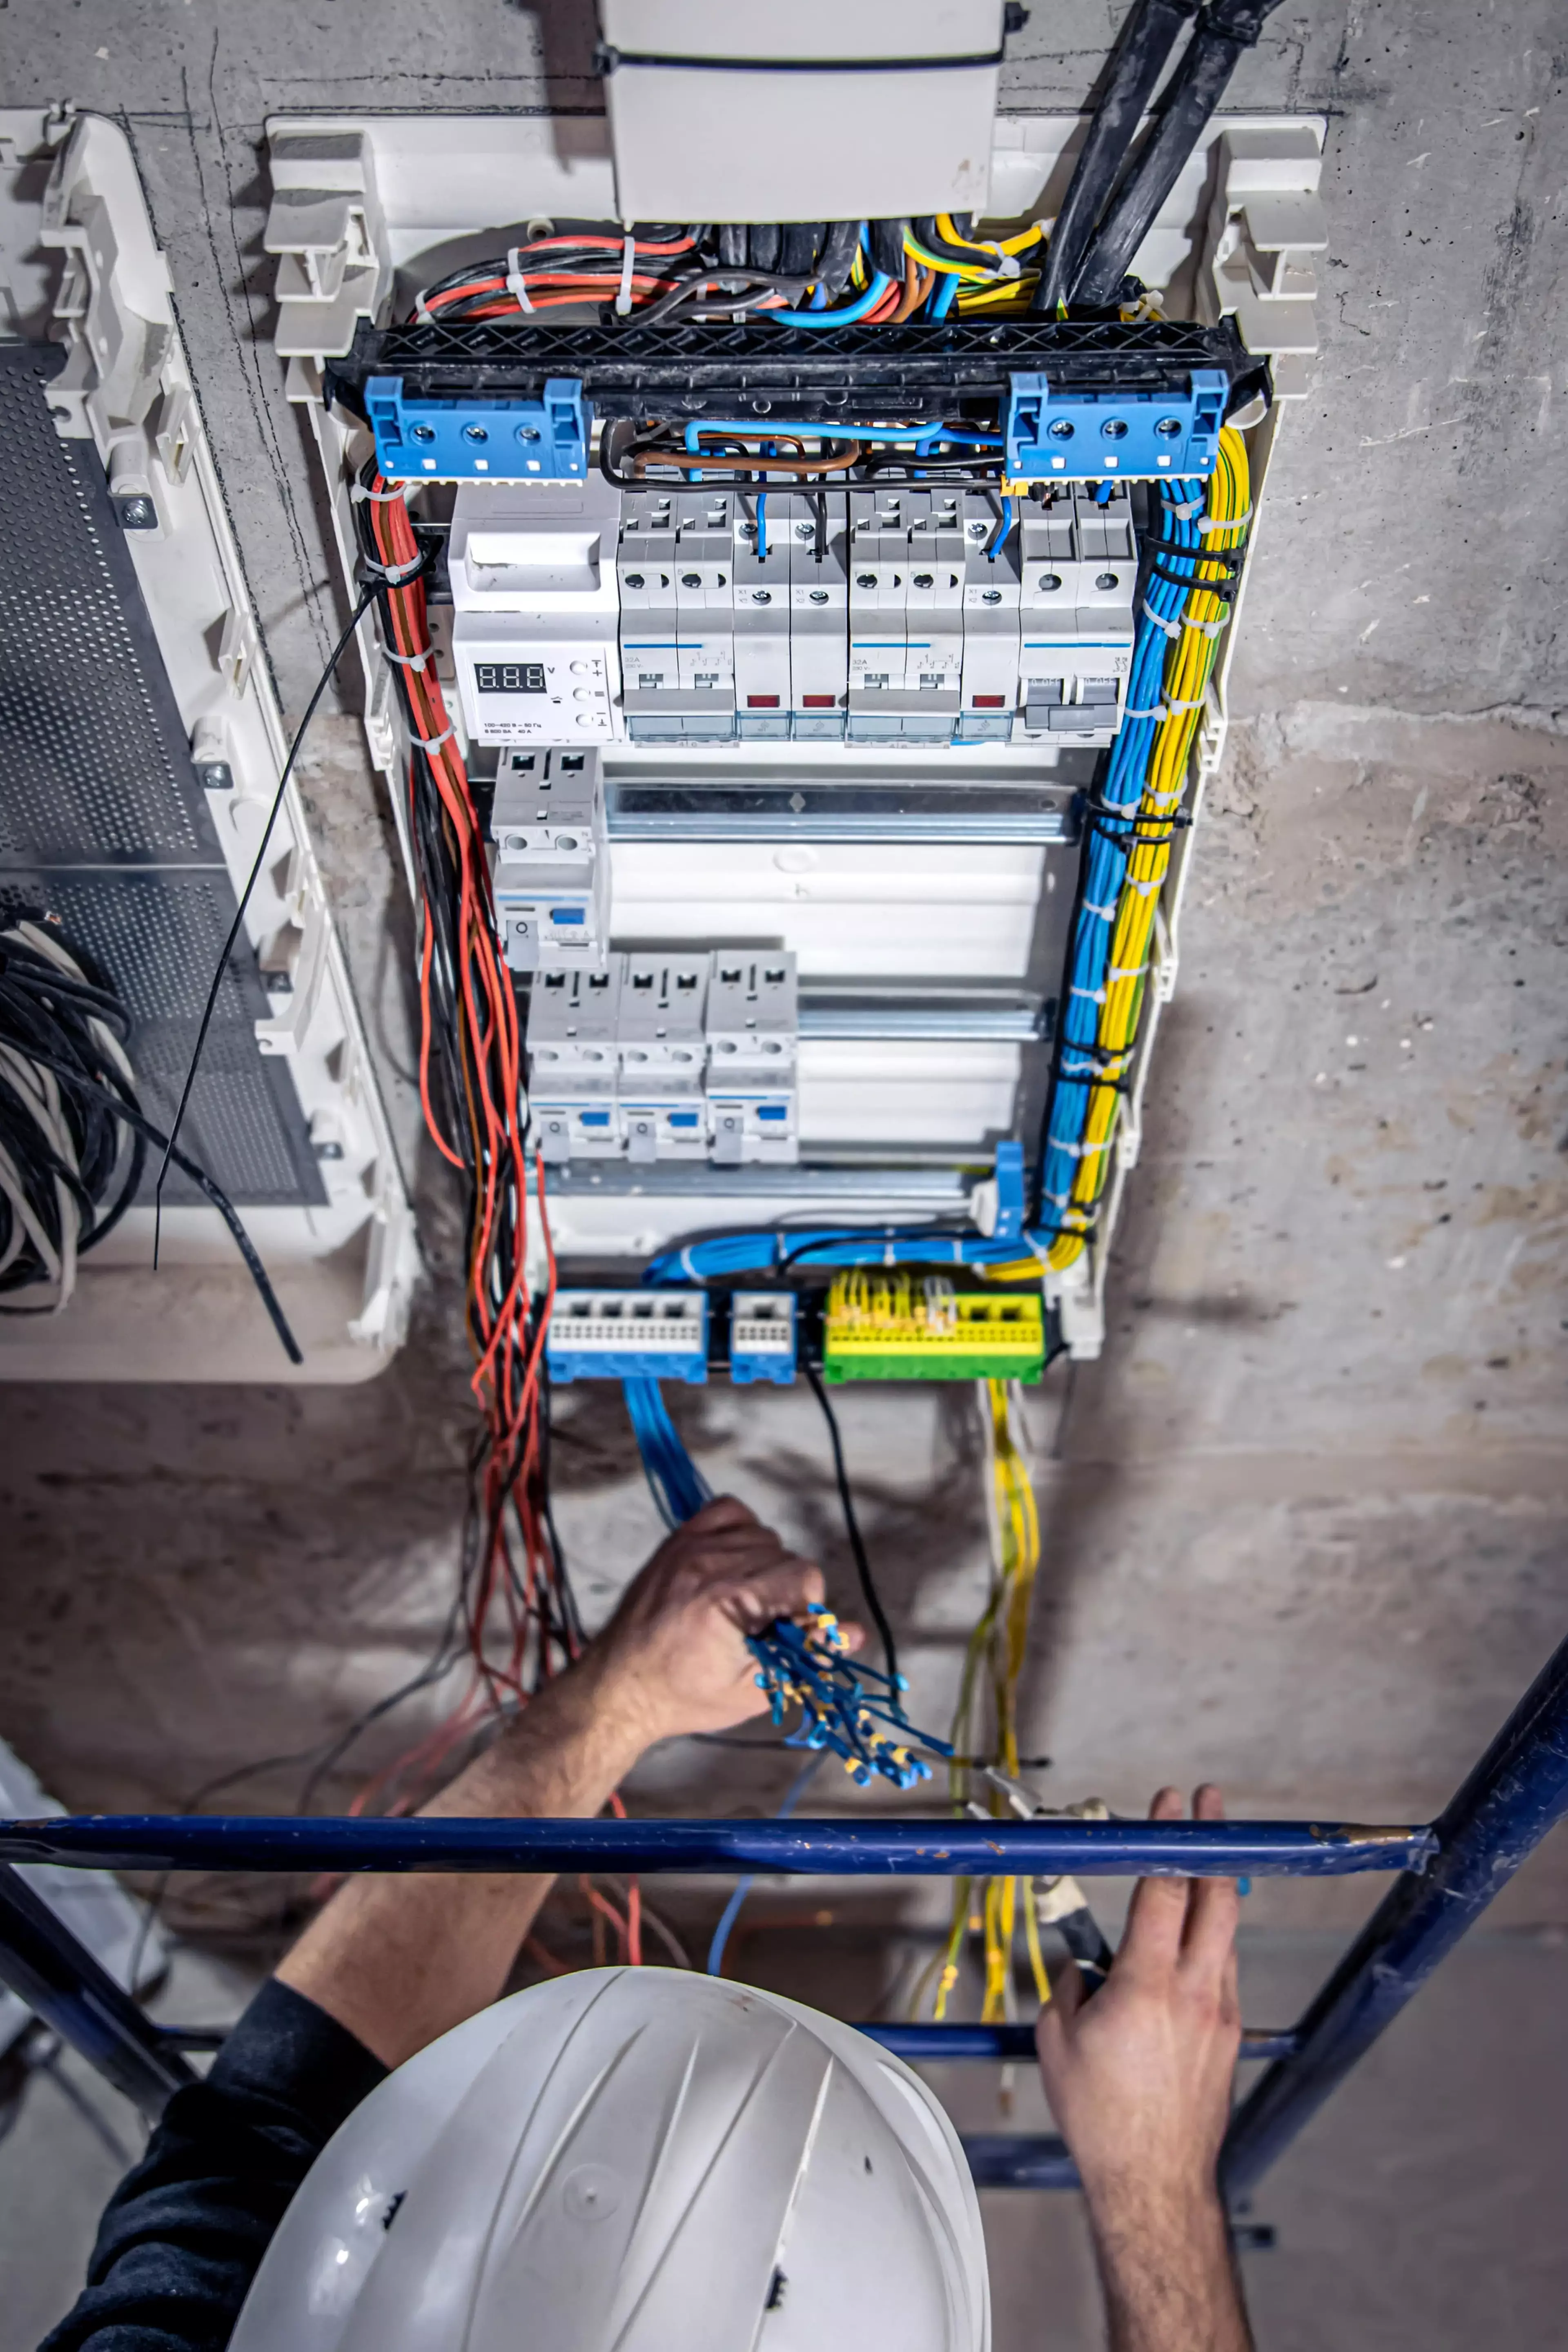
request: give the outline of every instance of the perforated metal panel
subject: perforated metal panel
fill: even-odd
[[[130,1048],[147,1116],[166,1127],[177,1102],[204,1003],[236,903],[147,612],[92,443],[60,441],[47,412],[47,389],[64,355],[58,346],[0,345],[0,452],[4,452],[5,494],[0,499],[0,910],[58,917],[63,933],[92,954],[135,1018]],[[242,940],[226,971],[183,1132],[184,1144],[237,1204],[318,1204],[326,1198],[287,1066],[258,1052],[253,1024],[269,1010],[249,946]],[[172,1177],[165,1199],[196,1199],[194,1188]]]

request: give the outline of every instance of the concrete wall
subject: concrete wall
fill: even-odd
[[[1163,1036],[1102,1364],[1062,1376],[1037,1407],[1047,1544],[1027,1744],[1057,1757],[1056,1789],[1134,1805],[1157,1778],[1218,1772],[1242,1808],[1395,1815],[1436,1805],[1563,1627],[1563,1382],[1564,666],[1554,599],[1565,524],[1561,206],[1568,145],[1546,2],[1366,8],[1285,5],[1234,85],[1237,103],[1331,115],[1323,362],[1282,436],[1235,683],[1235,745],[1199,848],[1179,997]],[[468,1419],[444,1182],[425,1170],[425,1232],[438,1277],[413,1342],[385,1379],[347,1394],[92,1388],[5,1397],[9,1639],[0,1651],[0,1725],[63,1797],[87,1807],[174,1800],[240,1763],[303,1749],[406,1671],[439,1620],[451,1571]],[[11,0],[2,95],[121,111],[137,150],[284,697],[298,709],[333,635],[335,605],[303,453],[270,353],[261,122],[271,110],[597,105],[575,13],[535,17],[493,1],[299,9],[270,0]],[[866,1397],[846,1410],[850,1456],[875,1552],[907,1633],[921,1709],[940,1724],[984,1573],[975,1436],[968,1402]],[[707,1467],[816,1543],[847,1591],[820,1428],[809,1399],[712,1393],[690,1426]],[[655,1532],[615,1409],[574,1402],[559,1448],[565,1534],[592,1611],[602,1608]],[[319,736],[308,773],[351,924],[361,994],[401,1018],[378,928],[388,883],[349,719]],[[1057,107],[1081,99],[1121,12],[1037,3],[1009,75],[1009,103]],[[765,1758],[718,1785],[709,1752],[659,1768],[672,1800],[761,1802],[774,1783]],[[1516,1916],[1568,1916],[1568,1864],[1542,1864],[1515,1892]],[[1355,1888],[1255,1898],[1270,1917],[1339,1916],[1363,1900]],[[289,1799],[297,1772],[240,1785],[237,1801]]]

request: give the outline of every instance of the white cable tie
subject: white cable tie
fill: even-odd
[[[381,577],[391,585],[395,585],[422,570],[426,560],[423,555],[398,566],[386,566],[363,555],[359,559],[362,568]]]
[[[633,307],[631,291],[636,251],[636,238],[628,236],[624,240],[623,262],[619,287],[615,304],[616,312],[622,317],[627,315]]]
[[[1090,915],[1108,921],[1114,919],[1119,910],[1119,901],[1105,906],[1085,901],[1080,908],[1080,913]]]
[[[508,250],[505,286],[514,296],[521,310],[525,313],[532,312],[533,306],[529,296],[521,264],[521,248],[515,246]]]
[[[406,496],[406,485],[399,482],[385,489],[373,490],[358,483],[353,485],[350,492],[351,501],[356,504],[368,502],[389,503],[402,500]]]
[[[1173,698],[1169,701],[1168,709],[1171,714],[1179,714],[1201,709],[1205,706],[1206,696],[1201,696],[1194,699],[1187,699]]]
[[[1100,1005],[1105,1004],[1106,997],[1104,989],[1091,990],[1077,984],[1069,984],[1068,995]]]
[[[1156,613],[1145,598],[1141,608],[1145,618],[1173,641],[1180,637],[1182,625],[1167,619]]]
[[[416,318],[423,323],[435,323],[435,318],[427,307],[424,290],[416,296],[414,307]]]
[[[449,725],[443,732],[434,739],[425,739],[416,735],[413,739],[427,754],[435,751],[455,737],[455,726]]]
[[[1144,975],[1151,967],[1146,961],[1135,967],[1119,968],[1108,968],[1106,974],[1107,986],[1124,981],[1136,979]]]
[[[413,656],[403,656],[377,640],[380,651],[387,661],[402,667],[410,668],[422,673],[431,656],[431,649],[427,647]]]
[[[1202,516],[1205,510],[1205,499],[1201,495],[1198,499],[1183,501],[1166,500],[1165,510],[1184,520],[1193,520]]]
[[[679,1254],[679,1262],[687,1278],[691,1281],[698,1281],[701,1278],[692,1262],[689,1246],[682,1248]]]
[[[1162,703],[1148,709],[1135,709],[1130,706],[1123,707],[1123,719],[1149,719],[1163,722],[1169,714],[1168,707]]]
[[[1255,509],[1250,505],[1239,514],[1229,518],[1220,518],[1205,515],[1197,518],[1197,529],[1205,533],[1241,528],[1251,520]]]
[[[1229,617],[1228,612],[1224,617],[1210,621],[1201,621],[1190,618],[1184,621],[1184,626],[1202,634],[1213,639],[1217,637],[1228,625]]]
[[[1157,892],[1163,887],[1163,876],[1142,879],[1135,879],[1129,877],[1124,881],[1123,889],[1143,898]]]

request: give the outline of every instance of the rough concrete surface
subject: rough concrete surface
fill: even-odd
[[[1058,1760],[1049,1786],[1131,1807],[1162,1778],[1220,1777],[1238,1811],[1416,1817],[1439,1804],[1563,1629],[1568,1473],[1563,1425],[1565,658],[1558,623],[1567,505],[1562,25],[1546,0],[1381,8],[1285,2],[1233,85],[1234,103],[1330,115],[1322,362],[1280,436],[1232,688],[1232,743],[1196,847],[1177,999],[1166,1017],[1113,1277],[1105,1360],[1052,1378],[1033,1409],[1046,1542],[1024,1741]],[[47,1781],[83,1808],[174,1802],[242,1763],[305,1751],[408,1672],[436,1632],[449,1586],[469,1423],[445,1184],[421,1159],[422,1229],[434,1276],[408,1348],[380,1381],[348,1391],[84,1388],[5,1395],[1,1498],[7,1564],[0,1725]],[[174,267],[182,320],[284,700],[299,709],[338,623],[310,478],[270,352],[261,121],[272,110],[597,105],[578,10],[535,16],[490,0],[427,8],[227,0],[11,0],[1,95],[122,111]],[[1544,1947],[1516,1985],[1507,1940],[1489,1941],[1425,1995],[1430,2074],[1394,2110],[1382,2053],[1342,2098],[1310,2231],[1258,2274],[1269,2345],[1546,2344],[1544,2236],[1499,2149],[1545,2148],[1522,2055],[1506,2118],[1471,2029],[1505,2012],[1549,2027]],[[976,1427],[966,1398],[847,1403],[849,1465],[925,1716],[942,1721],[985,1574]],[[318,739],[306,782],[410,1162],[405,1010],[382,916],[397,903],[348,718]],[[682,1415],[703,1467],[821,1550],[840,1598],[850,1593],[821,1427],[809,1396],[712,1391]],[[593,1615],[657,1533],[617,1411],[592,1396],[564,1409],[557,1450],[563,1532]],[[1015,106],[1077,104],[1123,11],[1038,0],[1007,79]],[[648,1801],[763,1806],[781,1785],[773,1759],[689,1750],[648,1768]],[[1369,1882],[1257,1890],[1255,1924],[1313,1929],[1361,1915]],[[1568,1921],[1568,1852],[1546,1850],[1499,1906],[1516,1923]],[[1509,2314],[1457,2283],[1406,2319],[1419,2248],[1443,2279],[1508,2277]],[[291,1801],[298,1765],[236,1786],[237,1803]],[[412,1734],[415,1707],[358,1753],[367,1764]],[[1467,2148],[1484,2129],[1485,2193],[1467,2203]],[[1382,2165],[1376,2232],[1356,2195]]]

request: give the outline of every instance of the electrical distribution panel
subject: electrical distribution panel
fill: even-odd
[[[1219,624],[1201,701],[1169,708],[1154,605],[1172,601],[1172,482],[1206,504],[1227,427],[1246,433],[1256,509],[1275,431],[1271,390],[1302,391],[1322,127],[1264,116],[1205,130],[1132,261],[1153,299],[1060,316],[1026,298],[1074,168],[1077,118],[1013,115],[994,123],[968,198],[951,184],[954,132],[985,71],[976,26],[1000,49],[999,10],[861,21],[813,5],[784,26],[658,0],[601,11],[610,139],[563,160],[526,124],[429,118],[406,133],[367,116],[269,125],[279,195],[267,240],[289,268],[279,335],[346,527],[366,468],[404,486],[427,565],[437,668],[488,836],[496,925],[525,1007],[528,1139],[546,1171],[558,1252],[629,1263],[692,1235],[805,1223],[989,1232],[1003,1155],[1047,1125],[1063,1006],[1082,1002],[1083,859],[1103,836],[1107,782],[1138,803],[1157,730],[1181,719],[1184,774],[1218,759],[1231,628]],[[1047,1272],[1047,1305],[1076,1353],[1099,1346],[1103,1249],[1137,1146],[1148,1044],[1174,973],[1176,917],[1190,835],[1177,822],[1109,1151],[1101,1222],[1072,1265]],[[1043,1337],[971,1304],[899,1306],[891,1352],[846,1300],[837,1376],[924,1377],[932,1364],[1037,1362]],[[801,222],[795,146],[769,133],[782,108],[810,116],[817,161],[885,197]],[[782,1379],[798,1343],[792,1315],[734,1299],[728,1342],[733,1378]],[[333,188],[378,261],[346,305],[352,251],[300,244],[323,139]],[[629,1292],[583,1307],[577,1364],[620,1362],[639,1313]],[[405,780],[407,696],[372,664],[371,741],[390,778]],[[1049,1218],[1041,1161],[1006,1211],[1011,1239]],[[428,228],[427,187],[439,176],[444,228],[473,257],[457,275]],[[916,87],[947,109],[943,131],[909,135]],[[900,95],[896,142],[866,118],[882,89]],[[1227,617],[1243,585],[1239,553],[1213,574]],[[846,105],[857,110],[853,141],[815,136]],[[689,100],[702,134],[671,126]],[[626,232],[632,219],[700,226]]]

